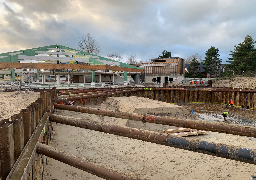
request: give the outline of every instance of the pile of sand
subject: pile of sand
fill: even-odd
[[[159,101],[154,100],[147,98],[132,96],[128,97],[111,97],[101,104],[101,108],[117,112],[123,112],[132,113],[145,114],[165,116],[182,119],[197,119],[196,116],[192,115],[189,111],[181,106],[176,105]]]
[[[31,91],[27,92],[1,92],[0,95],[0,112],[1,112],[0,116],[0,120],[7,119],[11,118],[12,115],[19,114],[20,112],[20,110],[24,109],[32,103],[36,101],[40,96],[40,93],[38,92],[34,92]]]
[[[116,111],[121,112],[133,113],[135,109],[142,108],[148,108],[165,107],[169,107],[173,108],[174,107],[179,107],[176,105],[171,104],[167,103],[164,103],[159,101],[155,101],[151,99],[147,98],[132,96],[128,97],[112,97],[108,98],[105,102],[102,103],[101,107],[108,110],[112,110]]]

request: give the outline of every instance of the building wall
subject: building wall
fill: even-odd
[[[112,82],[113,75],[108,75],[110,74],[106,75],[103,75],[102,73],[101,78],[101,82]],[[100,78],[99,80],[99,75],[96,75],[95,78],[95,83],[96,81],[99,82]]]
[[[141,67],[145,68],[144,69],[144,72],[145,74],[160,75],[175,74],[185,74],[185,72],[184,59],[180,58],[176,57],[178,58],[167,58],[153,59],[152,58],[151,63],[142,63]]]
[[[151,80],[154,78],[161,77],[161,84],[165,83],[165,77],[168,77],[168,79],[171,78],[173,78],[173,83],[182,83],[180,82],[184,81],[184,76],[183,74],[181,75],[168,75],[164,76],[158,75],[160,76],[154,75],[146,75],[145,78],[145,84],[150,83],[155,83]]]
[[[105,75],[101,75],[101,82],[109,83],[112,83],[113,79],[113,74],[103,74]],[[73,75],[73,82],[76,83],[84,83],[84,76],[82,75]],[[115,74],[114,79],[114,84],[123,84],[124,82],[124,81],[123,77],[120,76]],[[91,75],[85,75],[85,83],[91,83],[92,77]],[[98,83],[100,82],[100,80],[99,75],[95,75],[95,82]],[[127,81],[134,80],[130,77],[132,76],[127,76]]]
[[[113,74],[103,75],[102,73],[101,78],[101,82],[103,82],[107,83],[108,81],[110,84],[113,80]],[[114,84],[122,84],[124,83],[124,79],[121,77],[117,75],[115,75],[114,78]],[[100,82],[100,80],[99,75],[95,75],[95,82]]]

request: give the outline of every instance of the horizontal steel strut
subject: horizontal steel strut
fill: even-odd
[[[39,144],[37,147],[37,153],[41,154],[54,159],[72,166],[85,171],[103,178],[113,180],[129,180],[133,178],[128,177],[123,174],[103,167],[95,165],[96,164],[91,163],[84,159],[65,152],[44,144]]]
[[[219,122],[212,122],[196,120],[191,120],[177,119],[165,117],[153,116],[141,115],[133,113],[129,113],[115,112],[106,110],[102,110],[93,108],[87,108],[89,107],[84,108],[79,106],[59,105],[55,104],[54,107],[57,109],[67,110],[85,113],[114,117],[134,120],[152,123],[181,127],[196,129],[201,130],[211,131],[229,134],[239,135],[243,136],[254,137],[256,138],[256,127],[250,127],[237,125],[233,125]]]
[[[140,89],[132,89],[130,90],[123,90],[111,92],[110,90],[110,92],[108,91],[104,93],[89,95],[77,96],[65,98],[57,99],[56,101],[57,103],[62,102],[74,100],[77,100],[89,98],[94,98],[106,96],[110,96],[119,94],[124,93],[135,91],[142,90]]]
[[[93,121],[80,120],[76,120],[69,118],[65,118],[52,114],[48,117],[50,121],[78,127],[93,130],[117,135],[145,141],[168,146],[177,147],[183,149],[209,154],[222,157],[229,159],[233,159],[241,161],[250,162],[248,163],[256,164],[256,151],[248,148],[245,148],[230,146],[224,144],[214,143],[209,143],[205,141],[200,141],[192,139],[189,140],[184,138],[179,138],[169,134],[164,134],[152,131],[143,130],[122,126],[112,125],[100,123]]]

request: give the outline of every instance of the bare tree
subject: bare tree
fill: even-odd
[[[128,59],[127,63],[130,64],[134,64],[134,65],[138,64],[137,60],[136,59],[136,55],[130,55],[130,57]]]
[[[202,56],[197,53],[193,54],[191,56],[187,57],[186,61],[185,59],[185,64],[190,64],[193,59],[196,59],[199,63],[202,62]]]
[[[123,58],[122,57],[119,53],[115,52],[112,53],[107,55],[108,58],[116,61],[122,61]]]
[[[79,39],[78,44],[78,49],[85,52],[97,55],[100,53],[100,47],[96,40],[92,37],[91,36],[88,32],[86,35],[84,35]]]

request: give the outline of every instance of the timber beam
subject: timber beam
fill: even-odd
[[[42,63],[20,63],[4,62],[0,62],[0,67],[1,69],[14,68],[20,68],[39,69],[53,69],[51,70],[58,69],[79,69],[96,71],[97,70],[109,70],[118,71],[137,72],[143,72],[143,69],[130,68],[124,67],[115,66],[103,65],[95,65],[77,64],[60,64]]]
[[[28,142],[24,148],[21,154],[15,163],[12,169],[7,178],[7,180],[15,180],[19,179],[20,180],[24,180],[28,179],[29,175],[30,170],[31,171],[33,163],[34,163],[36,151],[36,146],[42,138],[44,134],[44,128],[48,120],[49,114],[50,113],[53,106],[53,103],[50,103],[46,110],[47,110],[44,114],[34,132],[31,136]]]

